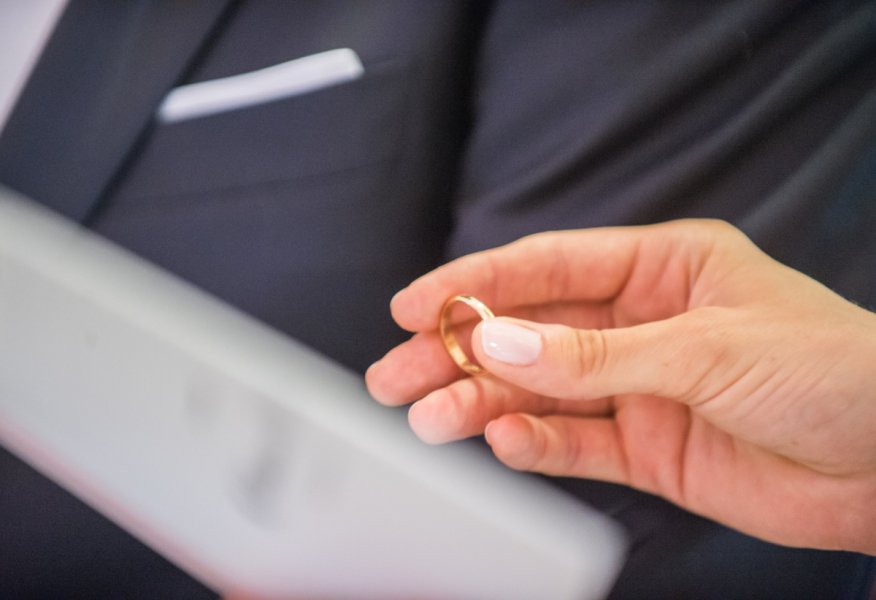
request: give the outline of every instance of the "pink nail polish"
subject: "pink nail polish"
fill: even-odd
[[[483,351],[490,357],[499,361],[518,366],[530,365],[536,361],[541,352],[542,346],[541,336],[538,332],[498,319],[485,320],[481,325],[481,337]]]

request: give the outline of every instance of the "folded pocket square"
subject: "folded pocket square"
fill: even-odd
[[[255,71],[218,79],[185,85],[172,90],[166,97],[157,111],[157,118],[164,123],[172,123],[261,104],[306,93],[359,78],[365,71],[358,56],[352,49],[341,48],[307,56]]]

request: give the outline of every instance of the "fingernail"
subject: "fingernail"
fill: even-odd
[[[538,357],[542,348],[541,336],[538,332],[501,320],[491,319],[481,323],[481,338],[483,351],[490,357],[502,362],[520,366],[532,364]]]
[[[485,427],[484,432],[484,436],[485,440],[489,445],[490,441],[490,432],[494,427],[494,425],[495,421],[489,421]]]

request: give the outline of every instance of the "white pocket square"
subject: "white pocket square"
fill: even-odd
[[[306,93],[359,78],[365,71],[357,54],[351,49],[341,48],[307,56],[255,71],[219,79],[185,85],[174,89],[167,95],[157,111],[157,118],[164,123],[172,123],[265,103]]]

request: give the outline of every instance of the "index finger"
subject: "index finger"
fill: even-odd
[[[495,310],[506,310],[518,306],[561,301],[588,300],[599,301],[617,297],[630,276],[644,231],[654,226],[640,227],[606,228],[542,233],[533,235],[500,247],[465,256],[448,263],[417,279],[395,296],[391,303],[392,315],[400,326],[411,331],[423,331],[435,328],[442,305],[448,297],[459,294],[475,296]]]

